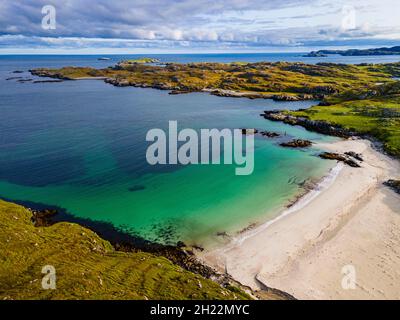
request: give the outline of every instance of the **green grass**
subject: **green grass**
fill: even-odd
[[[312,120],[320,120],[339,125],[347,129],[372,136],[381,141],[386,151],[392,155],[400,157],[400,95],[387,96],[377,97],[373,99],[357,100],[346,101],[328,106],[315,106],[304,111],[289,112],[293,115],[298,116],[304,116]]]
[[[116,251],[110,243],[102,239],[95,233],[77,224],[63,222],[47,227],[35,227],[31,221],[32,215],[30,211],[20,206],[0,200],[0,299],[248,299],[247,295],[237,288],[224,288],[212,281],[187,271],[173,264],[165,258],[142,252],[130,253]],[[44,265],[53,265],[56,270],[56,290],[43,290],[41,284],[43,275],[41,271]]]
[[[132,63],[143,63],[141,64],[147,63],[151,63],[155,61],[157,59],[149,58],[148,58],[144,57],[146,58],[132,59],[123,61],[125,62],[134,64]]]
[[[100,69],[67,67],[59,69],[39,69],[51,76],[62,76],[73,79],[81,77],[102,76],[125,81],[133,85],[156,87],[161,84],[166,88],[173,90],[184,90],[199,91],[203,89],[220,89],[268,94],[279,94],[298,95],[305,94],[317,96],[344,92],[350,90],[361,90],[374,87],[376,83],[394,83],[393,76],[397,74],[398,64],[382,65],[377,65],[373,68],[365,66],[353,65],[339,65],[331,64],[311,65],[300,63],[287,63],[283,62],[271,63],[266,62],[252,63],[208,63],[170,64],[164,67],[148,65],[141,63],[122,63],[115,68]]]

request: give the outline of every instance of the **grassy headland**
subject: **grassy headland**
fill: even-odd
[[[304,117],[311,120],[324,121],[341,127],[347,130],[374,137],[383,143],[384,148],[389,154],[400,157],[400,82],[383,84],[372,90],[350,91],[325,98],[321,105],[305,110],[292,112],[287,113],[297,117]]]
[[[230,286],[225,288],[210,280],[185,270],[162,257],[143,252],[126,252],[116,251],[112,245],[92,231],[74,223],[60,222],[50,226],[36,227],[32,221],[32,211],[20,206],[0,200],[0,299],[246,299],[250,298],[242,291]],[[46,265],[53,265],[56,270],[56,290],[42,290],[42,268]]]
[[[170,63],[163,66],[156,66],[137,63],[129,64],[122,62],[113,67],[102,69],[79,67],[66,67],[58,69],[36,69],[31,72],[36,75],[65,79],[75,79],[91,77],[105,77],[107,82],[119,86],[126,86],[149,87],[160,89],[173,90],[178,92],[197,91],[210,91],[215,94],[226,95],[238,93],[253,98],[274,98],[278,100],[291,100],[320,99],[326,96],[352,89],[358,89],[373,88],[376,83],[389,83],[394,81],[392,77],[400,74],[400,65],[395,64],[376,67],[365,65],[339,65],[326,63],[317,65],[311,65],[300,63],[288,63],[284,62],[270,63],[266,62],[254,63],[198,63],[182,64]]]

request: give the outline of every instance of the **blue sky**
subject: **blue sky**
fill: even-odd
[[[399,0],[251,0],[97,0],[26,0],[22,1],[0,0],[0,53],[163,53],[186,52],[250,52],[305,51],[324,48],[342,48],[388,46],[400,44],[400,21],[398,14],[400,7]],[[56,29],[49,29],[42,28],[42,8],[46,5],[53,5],[56,11]]]

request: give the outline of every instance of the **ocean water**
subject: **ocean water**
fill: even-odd
[[[204,93],[195,93],[183,95],[170,95],[165,91],[127,87],[119,88],[97,81],[90,80],[55,83],[21,83],[7,78],[16,76],[31,77],[28,73],[12,74],[12,70],[24,70],[40,66],[84,65],[101,66],[102,62],[91,56],[1,56],[0,61],[0,188],[0,197],[9,200],[38,203],[62,208],[73,215],[98,221],[105,221],[143,238],[164,243],[176,243],[179,239],[190,244],[204,245],[223,241],[217,234],[226,232],[233,236],[242,229],[276,217],[302,190],[302,185],[305,181],[321,179],[334,164],[317,158],[318,151],[314,147],[307,150],[293,150],[280,147],[279,142],[295,137],[329,142],[334,139],[299,128],[265,120],[258,115],[265,110],[306,108],[317,102],[283,102],[215,97]],[[255,170],[250,176],[235,176],[235,165],[149,166],[145,159],[146,150],[150,143],[145,141],[146,132],[153,128],[167,128],[169,120],[177,120],[179,128],[232,128],[252,127],[282,133],[282,137],[275,139],[257,137],[255,141]],[[183,56],[175,59],[183,61],[190,58]],[[213,60],[206,55],[205,60]]]

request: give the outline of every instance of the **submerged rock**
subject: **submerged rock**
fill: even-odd
[[[23,83],[26,82],[30,82],[34,80],[29,78],[28,78],[26,79],[20,79],[16,81],[18,82]]]
[[[168,93],[171,95],[175,95],[184,94],[191,93],[194,91],[188,90],[173,90]]]
[[[18,77],[20,76],[16,77],[11,77],[4,79],[7,81],[14,80],[23,79],[23,77]]]
[[[136,185],[134,186],[133,186],[127,189],[131,192],[134,192],[144,190],[146,187],[142,185]]]
[[[296,139],[293,140],[288,142],[283,143],[279,144],[284,147],[298,148],[302,148],[309,147],[312,145],[312,142],[308,140]]]
[[[259,133],[263,136],[270,138],[279,137],[280,135],[279,133],[267,131],[262,131]]]
[[[32,82],[34,83],[57,83],[65,81],[60,79],[59,79],[56,79],[52,80],[36,80]]]

